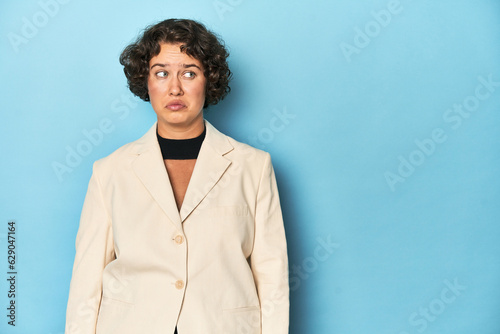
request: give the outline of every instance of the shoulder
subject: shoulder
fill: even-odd
[[[219,131],[209,123],[207,121],[209,127],[212,127],[211,132],[215,134],[220,139],[216,142],[224,144],[220,146],[226,147],[224,151],[225,151],[224,156],[234,162],[238,162],[243,164],[249,167],[252,166],[256,167],[261,166],[267,163],[270,164],[270,160],[271,160],[269,152],[256,148],[246,143],[237,140],[228,135],[224,134]]]
[[[157,146],[156,131],[156,122],[142,137],[136,140],[126,144],[120,147],[108,155],[94,162],[94,169],[108,169],[115,170],[122,166],[126,166],[138,156],[142,152],[154,148],[155,143]]]
[[[270,156],[270,153],[261,149],[256,148],[246,143],[240,142],[229,136],[227,136],[229,142],[234,148],[234,153],[237,154],[250,155],[253,157],[261,159],[267,159],[268,156]]]

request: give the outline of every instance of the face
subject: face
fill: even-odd
[[[161,136],[168,138],[191,138],[200,134],[203,130],[203,109],[205,98],[206,79],[203,72],[202,64],[197,60],[180,51],[180,44],[169,44],[163,43],[159,54],[151,59],[149,63],[148,91],[151,104],[158,118],[158,131]]]

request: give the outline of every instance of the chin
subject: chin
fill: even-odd
[[[178,115],[174,116],[171,116],[164,119],[165,122],[169,124],[176,125],[188,124],[194,121],[195,118],[191,117],[187,117],[187,115]]]

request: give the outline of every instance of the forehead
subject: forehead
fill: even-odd
[[[161,43],[160,45],[161,49],[159,54],[151,58],[150,62],[150,66],[157,62],[160,62],[166,65],[180,66],[188,63],[197,65],[201,67],[201,63],[196,59],[188,55],[184,52],[181,52],[180,48],[182,44]]]

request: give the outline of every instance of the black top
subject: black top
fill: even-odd
[[[157,136],[160,147],[162,153],[163,159],[172,159],[179,160],[192,159],[196,159],[206,134],[206,126],[202,133],[198,137],[185,139],[172,139],[164,138],[159,135],[157,129]]]

